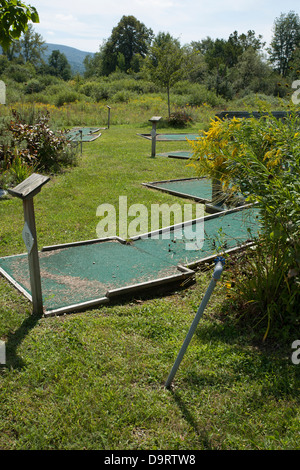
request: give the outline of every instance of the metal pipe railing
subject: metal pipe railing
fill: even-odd
[[[215,260],[215,267],[212,279],[207,290],[199,307],[195,317],[190,328],[183,344],[176,359],[171,371],[165,384],[165,388],[169,388],[174,378],[176,373],[185,353],[194,333],[212,293],[215,287],[217,282],[220,278],[225,264],[225,260],[221,257],[217,257]]]

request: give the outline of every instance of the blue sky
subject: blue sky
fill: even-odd
[[[299,0],[199,0],[35,0],[26,2],[36,7],[40,16],[40,23],[34,25],[34,30],[40,34],[46,42],[74,47],[87,52],[96,52],[105,39],[109,37],[113,28],[117,25],[123,15],[133,15],[155,33],[162,32],[168,32],[183,44],[203,39],[207,37],[227,39],[232,32],[237,30],[239,34],[254,30],[256,35],[261,34],[268,45],[272,37],[272,31],[275,19],[282,13],[293,11],[299,14]]]

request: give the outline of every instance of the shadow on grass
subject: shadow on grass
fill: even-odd
[[[199,442],[201,441],[204,450],[214,450],[211,445],[207,430],[202,428],[197,421],[197,420],[189,410],[187,405],[177,392],[170,390],[170,394],[171,393],[177,406],[181,412],[183,417],[186,421],[191,427],[194,431],[197,436],[198,436]]]
[[[19,356],[17,352],[18,348],[24,339],[29,333],[37,324],[41,317],[40,315],[35,315],[31,314],[24,320],[17,330],[8,334],[6,344],[6,367],[16,369],[22,369],[25,365],[23,359]]]
[[[184,367],[184,357],[180,366],[181,370],[181,377],[180,382],[182,388],[190,388],[197,392],[209,387],[219,392],[223,391],[239,389],[243,386],[248,389],[249,399],[253,396],[258,404],[261,400],[261,407],[268,400],[272,398],[276,400],[293,400],[300,405],[300,365],[293,364],[292,359],[293,351],[290,344],[275,347],[273,342],[267,345],[253,343],[252,337],[230,325],[215,325],[211,323],[200,326],[194,337],[194,342],[199,343],[199,350],[196,354],[196,362],[188,367]],[[200,347],[204,347],[203,356]],[[206,350],[208,346],[210,353]],[[209,353],[209,361],[207,358]]]

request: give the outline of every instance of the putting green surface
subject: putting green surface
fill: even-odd
[[[96,139],[101,136],[101,133],[95,134],[100,131],[100,128],[85,127],[83,128],[77,127],[72,129],[66,135],[68,140],[74,142],[90,142]]]
[[[251,233],[256,234],[259,226],[258,213],[253,207],[242,210],[230,211],[204,218],[182,227],[175,226],[160,234],[146,234],[144,238],[132,239],[128,245],[117,240],[98,241],[91,243],[84,242],[75,246],[62,246],[39,252],[44,305],[47,312],[108,297],[110,292],[120,288],[119,293],[125,292],[127,287],[147,287],[147,283],[158,281],[157,286],[161,283],[172,281],[179,281],[188,275],[178,268],[178,264],[185,266],[196,264],[209,257],[214,257],[218,252],[235,248],[248,241]],[[31,295],[27,254],[18,255],[0,258],[0,267],[3,275],[8,275],[12,281]]]
[[[193,140],[197,140],[198,137],[199,139],[199,134],[157,134],[156,137],[156,141],[178,141]],[[147,139],[152,139],[152,138],[151,134],[137,134]]]
[[[189,197],[192,199],[197,199],[203,201],[211,201],[212,197],[212,185],[210,179],[202,178],[190,178],[188,179],[176,180],[148,183],[147,186],[160,190],[168,192],[172,194],[185,197]]]

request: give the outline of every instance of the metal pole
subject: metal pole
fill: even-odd
[[[174,378],[176,373],[185,353],[194,333],[206,306],[215,287],[217,282],[220,278],[222,273],[225,262],[224,258],[217,257],[215,261],[215,267],[212,279],[201,303],[183,344],[174,364],[173,367],[165,384],[165,388],[170,388],[171,383]]]

